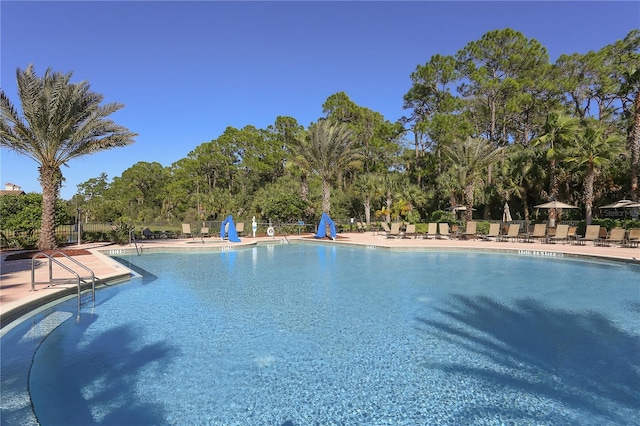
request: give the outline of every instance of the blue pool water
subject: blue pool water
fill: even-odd
[[[2,424],[83,425],[420,425],[424,424],[535,425],[640,424],[640,267],[631,265],[520,255],[376,250],[327,245],[294,244],[211,253],[154,253],[120,258],[143,276],[128,283],[98,291],[95,309],[87,302],[79,322],[75,321],[75,300],[68,301],[25,322],[2,337]]]

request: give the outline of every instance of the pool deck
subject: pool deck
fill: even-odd
[[[325,244],[348,245],[352,244],[385,249],[422,249],[479,251],[514,253],[522,255],[558,257],[569,256],[605,259],[640,264],[640,248],[628,248],[617,245],[605,246],[596,246],[591,242],[581,245],[556,243],[552,244],[537,242],[504,242],[480,240],[440,239],[388,238],[384,235],[370,232],[339,234],[337,241],[313,239],[312,234],[266,237],[241,237],[242,243],[223,242],[214,237],[202,239],[198,238],[146,240],[139,241],[137,245],[143,252],[175,250],[226,250],[272,243],[283,243],[301,239]],[[53,285],[49,285],[48,260],[42,256],[35,263],[35,292],[31,288],[32,260],[5,260],[8,255],[15,252],[2,252],[0,258],[0,328],[23,315],[52,301],[77,294],[77,278],[55,262],[52,265]],[[133,275],[130,270],[112,259],[108,254],[137,253],[134,244],[121,246],[104,243],[92,243],[64,248],[79,248],[88,250],[92,254],[73,257],[94,272],[97,287],[105,282],[114,282],[128,280]],[[72,269],[77,270],[83,280],[90,281],[91,274],[67,259],[55,257],[56,260]]]

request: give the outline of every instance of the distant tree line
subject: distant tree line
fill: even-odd
[[[393,123],[379,113],[353,102],[344,91],[330,95],[323,105],[323,117],[305,127],[289,116],[280,116],[264,130],[249,124],[241,129],[229,127],[215,139],[202,143],[185,157],[164,168],[160,163],[138,162],[111,180],[104,173],[83,183],[69,203],[71,215],[80,207],[85,221],[123,220],[136,223],[218,220],[228,215],[280,222],[315,221],[324,210],[337,218],[355,217],[368,223],[374,220],[428,221],[435,213],[457,204],[465,207],[464,219],[489,219],[500,219],[504,202],[509,202],[514,219],[530,219],[535,204],[555,199],[580,206],[587,223],[591,222],[596,206],[622,198],[639,199],[638,180],[640,144],[640,30],[633,30],[622,40],[585,54],[564,54],[552,64],[544,45],[511,29],[490,31],[452,56],[434,55],[410,74],[412,85],[402,100],[406,115]],[[101,144],[104,149],[130,143],[135,134],[114,126],[112,139]],[[61,184],[60,160],[47,169],[53,183],[47,195]],[[2,145],[11,146],[4,117]]]
[[[638,199],[638,156],[640,140],[639,74],[640,54],[640,31],[634,30],[624,39],[589,53],[564,55],[551,64],[546,49],[538,42],[510,29],[487,32],[480,40],[470,42],[454,56],[435,55],[411,74],[412,86],[404,96],[405,117],[394,124],[380,114],[353,102],[344,91],[330,95],[323,105],[324,116],[305,128],[292,117],[278,117],[265,130],[248,125],[241,129],[228,127],[221,136],[203,144],[167,168],[157,163],[138,162],[110,182],[104,174],[81,184],[70,204],[82,206],[92,220],[103,221],[125,216],[138,223],[162,220],[216,220],[229,214],[288,222],[315,219],[325,210],[337,217],[356,217],[369,223],[372,219],[420,221],[429,219],[429,213],[455,205],[466,206],[466,220],[471,218],[473,207],[481,219],[499,218],[505,201],[510,203],[515,217],[528,220],[534,204],[556,199],[581,206],[589,222],[597,205],[620,198]]]

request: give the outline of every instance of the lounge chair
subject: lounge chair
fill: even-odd
[[[443,223],[439,223],[438,226],[439,228],[438,239],[442,239],[446,238],[451,239],[452,235],[449,230],[449,224],[445,222]]]
[[[186,223],[183,223],[182,226],[182,238],[189,237],[193,238],[193,235],[191,229],[190,224]]]
[[[586,229],[585,236],[581,238],[576,238],[576,243],[581,244],[585,244],[585,242],[589,241],[593,242],[594,246],[596,245],[600,237],[600,225],[588,225]]]
[[[437,223],[429,223],[427,233],[425,234],[425,238],[432,238],[436,239],[437,237]]]
[[[417,234],[416,233],[416,228],[415,224],[407,224],[404,233],[404,237],[409,238],[411,237],[416,238]]]
[[[639,246],[640,242],[640,228],[630,228],[629,231],[627,239],[624,245],[627,247],[636,248]]]
[[[154,233],[147,227],[143,229],[142,234],[143,235],[145,239],[155,239],[160,237],[155,233]]]
[[[462,239],[467,239],[476,238],[478,237],[477,228],[477,222],[475,221],[468,221],[466,225],[466,228],[464,232],[460,235]]]
[[[535,223],[533,233],[528,237],[532,240],[538,240],[541,242],[547,242],[547,225],[543,223],[541,224],[536,224]]]
[[[607,245],[604,242],[608,236],[607,228],[605,226],[601,226],[599,230],[598,239],[594,241],[594,245],[603,246]]]
[[[385,234],[386,235],[388,236],[391,232],[391,229],[390,229],[388,224],[387,223],[383,221],[384,222],[380,222],[381,227]]]
[[[510,224],[508,228],[507,234],[501,236],[497,241],[507,241],[511,240],[516,241],[519,237],[520,224]]]
[[[549,241],[550,243],[554,243],[557,241],[563,241],[563,244],[569,240],[568,231],[569,233],[569,225],[565,224],[559,224],[558,226],[557,224],[556,232],[554,236],[549,237]]]
[[[486,241],[490,241],[492,237],[495,241],[496,240],[500,237],[500,223],[490,223],[489,231],[486,235],[482,234],[478,234],[480,238]]]
[[[200,230],[200,236],[203,237],[210,237],[210,231],[208,227],[202,227]]]
[[[577,233],[578,227],[576,226],[569,226],[568,234],[567,235],[567,239],[569,243],[575,243],[578,238],[580,238],[580,237]]]
[[[600,238],[599,244],[604,246],[608,246],[612,243],[619,243],[622,247],[625,240],[626,229],[618,227],[612,229],[609,235],[605,239]]]
[[[239,235],[244,232],[245,227],[245,223],[243,222],[239,222],[235,224],[236,229],[236,233]]]
[[[397,238],[401,237],[400,227],[401,223],[399,222],[393,222],[391,225],[390,229],[386,236],[388,238]]]

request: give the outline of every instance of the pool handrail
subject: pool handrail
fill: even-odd
[[[83,281],[78,273],[53,257],[57,252],[50,255],[43,252],[38,252],[32,257],[31,280],[31,291],[35,291],[35,262],[38,257],[43,256],[49,259],[49,282],[50,286],[53,278],[53,274],[52,263],[56,263],[56,264],[75,276],[77,280],[77,315],[76,319],[80,321],[81,301],[81,281]],[[91,271],[93,281],[92,286],[94,305],[95,303],[95,274],[89,269]],[[62,252],[61,254],[70,259],[74,262],[81,265],[84,268],[88,269],[85,265],[80,264],[77,260],[71,258]]]

